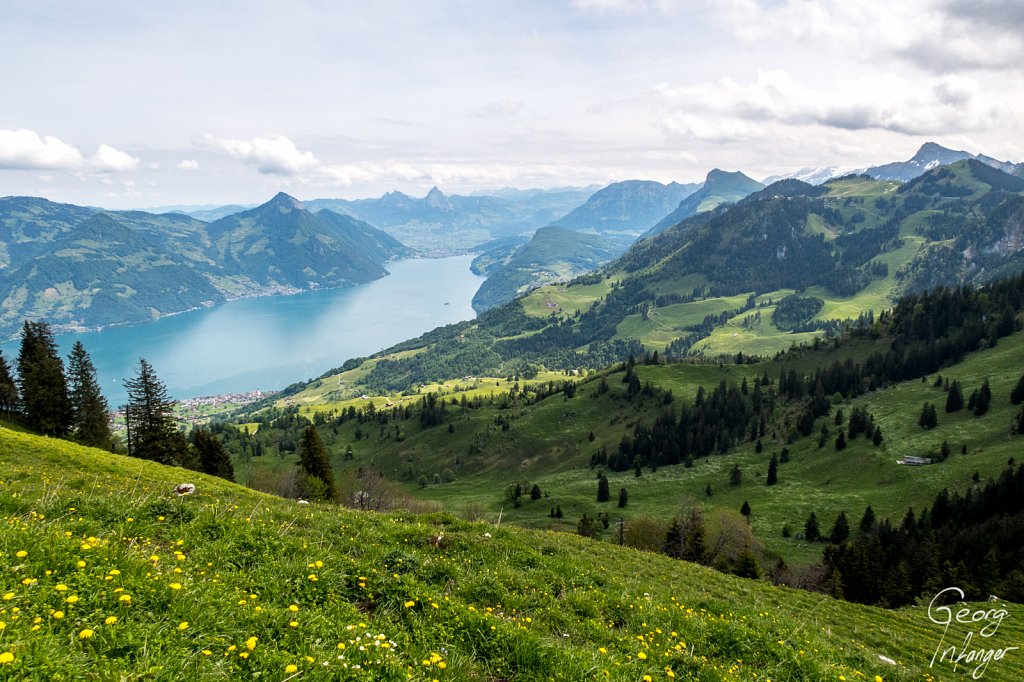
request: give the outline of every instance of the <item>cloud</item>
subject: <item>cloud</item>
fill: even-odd
[[[320,162],[313,153],[300,151],[292,141],[286,137],[267,138],[259,137],[249,140],[220,139],[207,134],[204,139],[207,145],[226,152],[250,165],[255,166],[259,173],[287,176],[296,175],[320,166]]]
[[[35,131],[25,129],[15,130],[0,130],[0,168],[23,170],[74,170],[84,167],[85,161],[80,151],[74,147],[53,136],[40,137]]]
[[[176,168],[187,171],[191,171],[198,170],[200,164],[196,161],[191,159],[186,159],[176,164]]]
[[[655,90],[668,110],[658,123],[668,133],[716,142],[742,140],[765,134],[765,124],[781,124],[787,126],[818,126],[855,131],[875,129],[910,135],[940,135],[985,130],[1001,123],[1005,115],[1003,107],[972,79],[960,76],[948,76],[909,80],[896,74],[875,74],[858,78],[837,80],[830,89],[815,89],[796,84],[785,70],[759,72],[755,81],[744,85],[726,77],[717,82],[678,88],[662,85]]]
[[[37,132],[26,129],[18,130],[0,130],[0,169],[25,170],[61,170],[79,172],[90,170],[102,172],[120,172],[134,170],[139,165],[139,159],[106,144],[101,144],[94,156],[86,157],[75,147],[53,136],[40,137]]]
[[[1024,6],[1016,0],[901,0],[895,3],[888,0],[786,0],[769,4],[755,0],[705,0],[716,18],[737,37],[748,42],[790,42],[816,44],[822,50],[841,48],[860,59],[883,61],[894,57],[907,61],[924,70],[935,73],[950,73],[967,70],[1019,70],[1024,54]]]
[[[97,170],[104,172],[120,172],[134,170],[139,165],[139,159],[105,144],[101,144],[97,152],[90,160],[90,165]]]

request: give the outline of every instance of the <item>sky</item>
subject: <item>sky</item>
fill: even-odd
[[[1024,7],[1020,0],[515,0],[366,2],[229,0],[213,2],[4,0],[0,44],[0,195],[34,195],[62,202],[122,208],[262,202],[280,190],[302,199],[371,197],[396,189],[420,197],[433,186],[459,195],[499,188],[581,186],[634,178],[686,182],[701,181],[709,169],[740,170],[756,179],[824,165],[853,169],[909,158],[926,140],[1015,162],[1024,161]]]

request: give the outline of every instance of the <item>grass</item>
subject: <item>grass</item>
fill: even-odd
[[[783,680],[951,678],[946,670],[929,670],[928,664],[942,632],[921,607],[890,612],[720,574],[702,567],[568,535],[461,521],[451,516],[364,513],[273,498],[206,476],[0,428],[0,556],[3,560],[0,612],[0,679],[143,679],[480,680],[693,679]],[[1019,620],[1010,617],[987,646],[1020,646],[1024,636]],[[988,667],[987,680],[1018,680],[1020,661],[1013,653]],[[183,480],[196,484],[196,494],[178,498],[170,490]],[[951,630],[946,639],[958,642],[965,633]]]

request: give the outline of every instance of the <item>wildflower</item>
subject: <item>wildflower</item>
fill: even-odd
[[[78,560],[76,564],[77,568],[81,569],[86,567],[86,562],[81,560]]]
[[[240,654],[239,652],[239,657],[243,659],[247,659],[249,657],[249,653],[247,652],[241,652]]]
[[[174,582],[176,583],[173,583],[169,584],[169,588],[173,590],[178,590],[182,589],[182,587],[181,583]]]
[[[53,613],[52,616],[55,620],[59,620],[63,618],[65,614],[61,611],[58,610]]]
[[[21,550],[16,553],[16,557],[19,558],[23,558],[27,557],[27,551],[23,550]]]
[[[87,628],[79,631],[79,639],[84,640],[92,637],[94,633],[93,630]]]
[[[14,659],[13,653],[9,652],[0,653],[0,665],[5,665],[11,663]]]
[[[67,597],[65,601],[70,604],[73,604],[79,601],[80,598],[76,595],[72,595],[68,597]]]
[[[289,626],[292,628],[297,628],[299,624],[298,622],[293,620],[289,622]]]
[[[411,600],[404,602],[405,609],[406,608],[411,608],[415,605],[415,601]]]
[[[105,626],[106,625],[112,625],[117,623],[118,619],[116,616],[108,616],[104,621]]]
[[[639,652],[637,655],[637,657],[641,660],[646,660],[647,656],[644,652]]]
[[[66,585],[62,584],[59,584],[55,586],[55,590],[60,591],[65,591],[68,589]]]
[[[297,612],[299,609],[298,605],[293,604],[288,607],[289,611],[293,612]]]
[[[131,596],[127,594],[122,594],[119,598],[119,602],[121,602],[126,604],[130,604],[132,600]]]
[[[205,656],[211,656],[212,654],[211,650],[205,649],[201,651],[201,654]]]
[[[297,671],[297,666],[293,664],[289,664],[285,667],[284,671],[286,674],[293,673]]]
[[[180,631],[186,630],[189,626],[189,622],[183,621],[176,628]]]
[[[253,636],[246,640],[245,645],[247,649],[251,651],[255,649],[257,645],[258,641],[258,637]]]
[[[2,599],[6,601],[13,599],[15,595],[13,592],[8,592],[3,595]]]

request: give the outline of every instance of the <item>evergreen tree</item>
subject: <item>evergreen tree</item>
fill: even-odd
[[[558,506],[556,506],[555,514],[555,518],[560,519],[564,518],[564,514],[559,504]]]
[[[531,493],[530,494],[531,500],[539,500],[542,496],[542,492],[538,485],[534,484],[531,489]]]
[[[18,361],[18,369],[22,411],[25,422],[28,427],[43,434],[60,437],[67,435],[72,425],[72,406],[69,398],[63,363],[58,353],[57,347],[48,323],[26,321],[23,326]]]
[[[682,525],[683,536],[682,559],[699,563],[705,563],[707,550],[706,543],[706,533],[702,513],[699,507],[694,506],[687,513]]]
[[[322,494],[323,498],[333,501],[337,500],[337,491],[335,485],[333,473],[327,451],[316,428],[312,425],[307,427],[302,436],[301,441],[299,465],[306,476],[320,482],[324,489]]]
[[[748,545],[739,554],[734,572],[736,576],[753,579],[759,579],[762,574],[761,566]]]
[[[949,391],[947,395],[945,410],[948,413],[953,413],[962,409],[964,405],[962,389],[958,380],[954,380],[950,385]]]
[[[592,538],[596,536],[598,531],[598,525],[596,521],[584,513],[577,525],[577,531],[580,536],[585,537]]]
[[[677,518],[673,518],[670,526],[666,534],[666,538],[662,548],[663,553],[670,557],[674,558],[681,559],[683,555],[683,530]]]
[[[812,511],[805,523],[804,532],[805,539],[810,542],[814,542],[820,540],[820,530],[818,521],[815,513]]]
[[[922,410],[918,422],[919,426],[925,429],[934,429],[937,425],[937,413],[934,404],[930,402],[925,402],[922,407]]]
[[[95,367],[80,341],[76,341],[68,360],[68,383],[72,408],[72,435],[81,444],[110,450],[113,440],[113,435],[110,429],[108,404],[101,392],[96,377]]]
[[[740,514],[745,517],[749,517],[752,511],[748,501],[745,500],[740,509]]]
[[[866,508],[859,524],[859,529],[861,533],[870,533],[874,527],[876,518],[872,507],[869,504]]]
[[[730,472],[730,485],[737,486],[741,484],[742,480],[742,472],[737,463]]]
[[[973,410],[973,414],[976,416],[982,416],[988,411],[992,397],[988,379],[986,378],[978,392],[978,395]]]
[[[598,481],[597,500],[599,502],[607,502],[610,498],[610,489],[609,482],[606,476],[603,473],[599,475]]]
[[[20,404],[17,385],[15,382],[11,373],[11,367],[3,356],[2,352],[0,352],[0,414],[7,419],[11,419],[19,412]]]
[[[848,521],[844,511],[841,511],[834,524],[830,536],[830,541],[834,544],[843,544],[849,537],[850,533],[850,529]]]
[[[872,439],[873,446],[880,446],[884,440],[880,426],[876,425]]]
[[[211,475],[220,477],[230,481],[234,481],[234,473],[231,459],[220,440],[204,428],[195,428],[190,435],[191,443],[195,449],[203,472]]]
[[[1010,396],[1011,403],[1015,405],[1021,404],[1024,400],[1024,376],[1023,374],[1012,390]]]
[[[187,461],[188,455],[187,443],[176,428],[173,416],[173,401],[168,397],[165,385],[159,380],[150,364],[141,357],[134,378],[123,381],[129,399],[125,410],[128,455],[171,465],[182,465]]]
[[[778,470],[779,462],[775,455],[773,454],[769,464],[766,484],[770,486],[776,484],[778,479]]]
[[[618,508],[623,508],[627,506],[628,502],[628,493],[626,488],[622,487],[619,492],[618,499]]]
[[[713,491],[712,487],[710,483],[708,483],[705,489],[705,493],[707,497],[711,497],[713,495]]]
[[[835,443],[835,449],[838,451],[845,449],[847,445],[846,439],[844,431],[840,430],[837,436]]]

